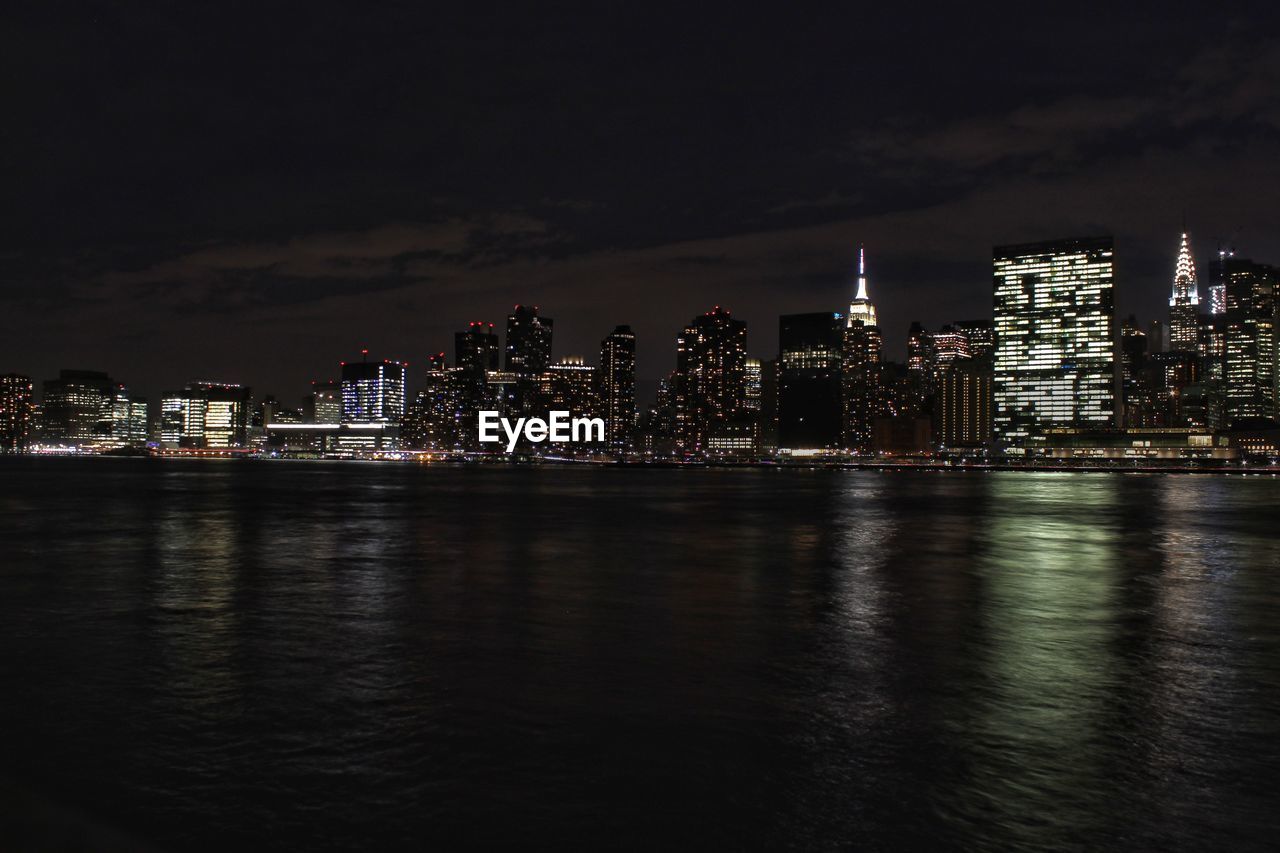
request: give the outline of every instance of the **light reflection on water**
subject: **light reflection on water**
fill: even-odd
[[[9,552],[0,573],[0,733],[11,773],[50,799],[176,849],[254,845],[264,824],[287,846],[350,848],[555,842],[615,846],[699,845],[967,849],[1262,849],[1275,831],[1280,694],[1280,543],[1272,533],[1280,481],[1165,476],[841,472],[418,468],[410,466],[7,460],[0,532]]]

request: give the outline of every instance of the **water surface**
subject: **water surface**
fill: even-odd
[[[1262,850],[1280,831],[1280,618],[1280,479],[1153,475],[739,470],[670,470],[86,459],[0,460],[0,771],[11,787],[67,814],[166,849],[348,849],[567,844],[636,848],[675,844],[757,848],[1108,849]]]

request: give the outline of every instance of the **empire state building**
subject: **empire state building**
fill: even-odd
[[[878,326],[875,308],[868,295],[864,248],[860,246],[858,268],[855,297],[850,304],[848,312],[847,325],[851,326],[858,322],[865,326]]]

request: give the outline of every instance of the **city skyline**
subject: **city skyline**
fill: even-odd
[[[426,341],[408,353],[383,351],[362,340],[322,344],[321,350],[334,352],[337,360],[280,388],[257,383],[254,376],[231,376],[216,367],[197,367],[190,376],[172,375],[157,386],[133,381],[127,383],[134,393],[157,398],[164,392],[191,382],[230,382],[252,387],[256,394],[291,399],[294,389],[336,378],[334,364],[339,366],[360,353],[377,352],[379,356],[409,363],[408,387],[415,389],[421,385],[421,367],[425,367],[438,351],[443,350],[451,363],[456,363],[454,341],[470,328],[489,326],[491,333],[499,325],[489,318],[503,319],[501,310],[479,312],[484,319],[449,325],[447,321],[433,322],[430,327],[451,329],[438,340]],[[809,307],[792,311],[779,308],[774,314],[746,320],[754,333],[747,338],[746,355],[766,360],[779,356],[781,342],[777,335],[777,318],[786,314],[840,310],[857,301],[867,279],[864,243],[855,242],[847,253],[851,259],[842,287],[846,295],[834,305],[815,305],[811,294],[795,304]],[[932,329],[963,320],[992,319],[990,277],[985,284],[989,304],[973,316],[942,314],[936,309],[899,317],[888,316],[879,324],[885,361],[907,361],[910,357],[910,327],[915,322]],[[1132,315],[1148,323],[1156,321],[1165,324],[1167,333],[1175,310],[1169,294],[1171,283],[1177,281],[1185,250],[1190,246],[1191,258],[1201,257],[1193,231],[1174,232],[1181,241],[1172,252],[1166,252],[1167,268],[1163,284],[1164,294],[1146,313],[1127,309],[1122,271],[1115,273],[1115,315],[1118,319]],[[652,397],[657,385],[676,366],[675,349],[666,345],[652,346],[658,340],[677,341],[679,321],[675,331],[661,330],[658,335],[637,333],[648,345],[640,345],[635,358],[637,380],[643,389],[637,391],[637,402],[642,404]],[[549,357],[555,360],[580,357],[593,363],[599,341],[595,331],[576,330],[562,321],[560,342],[568,332],[575,341],[596,336],[595,349],[590,344],[579,351],[568,351],[566,345],[558,342]],[[72,365],[56,356],[43,355],[41,360],[58,365],[47,375],[54,376],[61,370],[101,370],[113,376],[122,375],[98,358],[90,364]],[[902,304],[877,271],[874,304]],[[1199,309],[1211,313],[1209,283],[1201,280]],[[39,373],[20,369],[21,361],[0,366],[7,372],[30,376],[37,381],[43,378]],[[1250,257],[1247,252],[1218,248],[1203,257]],[[576,313],[572,304],[556,305],[555,313],[572,317]],[[501,364],[506,335],[495,338],[500,349],[493,354]],[[636,326],[624,317],[606,324]],[[990,272],[990,246],[986,249],[988,276]],[[1116,261],[1118,271],[1126,268],[1123,260]],[[693,313],[701,312],[706,306],[693,306]],[[930,316],[941,317],[935,322],[923,318]],[[727,300],[720,300],[726,307],[734,308]],[[871,261],[878,271],[878,256]],[[761,339],[774,342],[770,345],[760,343]],[[155,375],[154,369],[142,375]]]

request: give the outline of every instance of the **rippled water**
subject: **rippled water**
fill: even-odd
[[[1280,832],[1280,479],[1076,474],[420,467],[415,465],[29,459],[0,461],[0,775],[59,814],[173,850],[274,846],[311,849],[523,845],[987,849],[1264,849]]]

